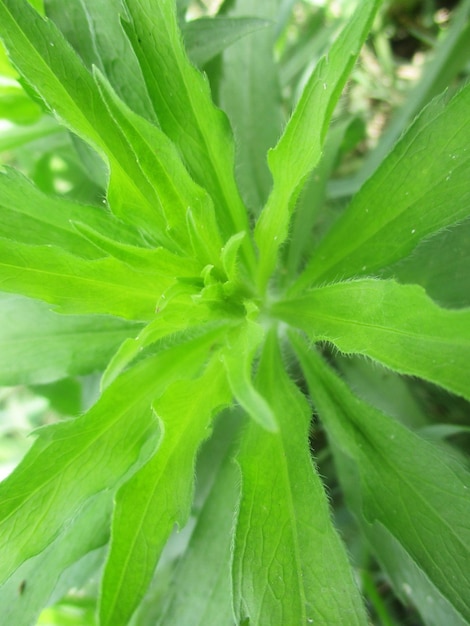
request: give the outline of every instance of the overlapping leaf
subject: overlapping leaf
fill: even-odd
[[[466,85],[449,103],[446,95],[437,98],[421,114],[370,179],[356,195],[347,209],[313,254],[305,271],[295,285],[295,289],[314,283],[374,273],[409,254],[423,238],[447,226],[457,223],[469,216],[470,192],[468,177],[470,161],[470,128],[468,122],[468,113],[470,106],[470,85]]]
[[[331,438],[351,460],[361,482],[362,514],[367,522],[377,529],[384,528],[398,541],[418,566],[464,619],[470,620],[470,601],[467,593],[470,534],[468,523],[470,515],[470,473],[452,456],[422,439],[398,423],[355,397],[348,388],[320,358],[315,352],[307,350],[300,340],[293,338],[307,379],[312,397]]]
[[[234,606],[238,624],[247,621],[254,626],[271,626],[275,624],[336,624],[345,623],[365,626],[367,621],[361,599],[354,582],[345,551],[332,524],[324,489],[310,457],[308,438],[310,412],[306,401],[285,373],[276,338],[271,335],[264,350],[259,368],[258,382],[260,390],[269,397],[275,411],[279,429],[278,433],[268,432],[251,420],[242,440],[239,462],[242,472],[242,494],[236,528],[233,562]]]
[[[175,524],[181,527],[186,523],[191,507],[195,458],[200,444],[208,435],[214,410],[229,402],[231,397],[224,373],[215,359],[201,378],[176,382],[153,406],[161,424],[161,442],[154,457],[121,488],[117,496],[113,527],[113,539],[103,579],[100,610],[101,625],[125,626],[147,591],[161,552]]]
[[[356,13],[329,50],[328,57],[322,58],[308,82],[292,116],[277,145],[268,154],[268,161],[273,177],[274,184],[272,192],[256,226],[255,238],[260,250],[259,281],[261,285],[265,285],[275,267],[278,250],[287,237],[290,218],[296,199],[307,176],[319,162],[324,141],[333,110],[369,30],[376,12],[380,4],[380,0],[365,0],[359,4]]]
[[[314,341],[329,340],[343,353],[359,353],[370,357],[399,372],[424,378],[470,400],[470,390],[467,371],[470,358],[470,309],[454,310],[442,309],[429,298],[421,287],[371,279],[364,279],[334,284],[312,290],[304,296],[274,305],[273,312],[289,323],[305,331]]]

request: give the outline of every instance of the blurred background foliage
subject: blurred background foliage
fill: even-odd
[[[322,208],[312,226],[314,237],[320,237],[422,107],[445,88],[455,90],[470,76],[470,4],[469,0],[386,0],[337,108],[322,162],[305,193],[299,209]],[[79,140],[61,127],[11,66],[4,52],[0,47],[0,166],[10,165],[19,169],[48,194],[65,196],[81,202],[99,204],[105,196],[106,171],[100,160]],[[408,380],[359,358],[342,359],[342,371],[358,394],[432,440],[452,450],[468,463],[470,436],[468,403],[428,384]],[[282,109],[287,117],[313,67],[352,13],[355,3],[348,0],[280,0],[276,20],[275,56],[278,63]],[[5,477],[22,457],[30,444],[29,432],[42,425],[79,415],[98,397],[99,372],[86,377],[70,378],[41,385],[0,388],[0,477]],[[420,626],[424,624],[410,603],[406,587],[397,598],[361,536],[344,504],[335,477],[330,451],[320,425],[312,424],[311,446],[330,492],[337,524],[360,574],[360,584],[369,606],[372,623],[385,626]],[[97,587],[92,577],[84,588],[74,589],[41,614],[39,625],[93,625]],[[177,0],[182,24],[207,16],[230,15],[235,3],[231,0]],[[165,572],[173,567],[186,540],[184,534],[176,536],[160,566],[162,574],[153,594],[164,594]],[[200,63],[210,80],[215,100],[224,104],[220,89],[221,55],[216,55]],[[451,256],[468,255],[469,228],[465,241],[454,241],[451,234],[444,234],[443,247]],[[433,275],[439,271],[439,257],[434,262],[423,263],[422,279],[432,295]],[[445,302],[455,306],[470,306],[469,295],[462,291],[446,294]],[[48,0],[29,0],[42,13],[48,12]],[[0,337],[2,359],[8,363],[8,341]],[[139,624],[152,612],[144,607]],[[292,264],[301,251],[290,252]],[[406,264],[400,271],[406,275]]]

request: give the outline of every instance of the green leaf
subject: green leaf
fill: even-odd
[[[375,529],[385,529],[397,540],[432,583],[464,619],[470,620],[470,603],[467,591],[470,572],[470,534],[468,524],[470,516],[470,474],[454,457],[419,437],[397,422],[355,397],[348,388],[314,351],[308,351],[299,339],[293,339],[309,384],[310,392],[331,439],[351,459],[355,470],[360,477],[362,516]]]
[[[54,304],[63,313],[95,313],[137,320],[149,320],[154,317],[156,305],[161,295],[174,281],[173,277],[168,277],[155,266],[155,275],[132,270],[128,265],[110,257],[96,260],[87,260],[62,252],[60,248],[49,246],[33,246],[0,239],[0,290],[18,293]]]
[[[26,93],[19,84],[11,83],[13,84],[3,84],[3,80],[0,84],[0,119],[8,120],[14,123],[21,124],[30,124],[38,121],[42,113],[41,108]]]
[[[63,316],[53,312],[45,304],[14,295],[0,294],[0,353],[5,356],[0,362],[0,385],[11,386],[21,384],[44,383],[79,374],[86,374],[104,369],[113,353],[125,339],[136,334],[142,325],[107,317]]]
[[[326,134],[333,110],[369,31],[376,12],[380,4],[380,0],[364,0],[359,5],[354,15],[330,49],[327,56],[321,59],[305,87],[302,95],[276,147],[268,152],[268,160],[274,183],[273,189],[256,225],[255,236],[260,252],[260,259],[258,281],[264,287],[275,267],[278,250],[287,237],[290,218],[296,201],[307,176],[319,162]]]
[[[224,240],[238,232],[249,230],[247,216],[234,179],[233,143],[228,123],[224,114],[213,105],[208,84],[204,77],[189,63],[177,25],[174,2],[170,0],[125,0],[132,22],[125,26],[140,63],[161,128],[177,146],[190,173],[196,182],[207,189],[214,203],[218,223]],[[253,253],[247,237],[243,248],[253,262]]]
[[[362,279],[354,281],[334,284],[312,290],[304,296],[275,304],[271,310],[286,322],[305,331],[315,341],[331,341],[338,349],[347,354],[356,353],[368,356],[401,373],[420,377],[437,384],[470,400],[470,390],[467,371],[470,358],[470,309],[454,310],[442,309],[429,298],[421,287],[373,279]]]
[[[445,95],[435,99],[420,115],[375,173],[356,195],[347,209],[315,251],[305,271],[294,285],[296,290],[309,284],[373,273],[408,255],[422,239],[445,227],[456,223],[469,215],[470,187],[468,183],[468,172],[470,161],[470,129],[467,122],[470,103],[470,84],[448,102]]]
[[[415,250],[412,255],[387,270],[386,274],[394,277],[401,282],[419,284],[425,288],[427,293],[442,306],[453,308],[470,307],[470,220],[467,219],[454,227],[443,231],[431,238],[422,242]]]
[[[332,524],[327,497],[310,455],[308,438],[310,411],[305,399],[285,373],[275,336],[270,334],[259,366],[258,383],[260,391],[269,397],[275,410],[280,432],[270,434],[252,420],[243,436],[238,460],[242,474],[242,494],[237,522],[233,561],[234,607],[238,623],[249,623],[253,626],[271,626],[275,624],[337,624],[366,625],[368,620],[350,568],[345,550]]]
[[[2,212],[2,219],[0,225],[0,236],[11,240],[28,244],[56,245],[71,253],[85,258],[94,259],[104,256],[97,247],[93,245],[77,232],[73,222],[78,221],[86,223],[88,227],[107,237],[134,245],[146,245],[135,231],[116,219],[104,208],[82,205],[63,198],[59,198],[43,193],[18,171],[12,168],[5,168],[0,174],[0,208]]]
[[[166,228],[165,216],[159,209],[161,205],[158,192],[148,180],[148,173],[142,165],[148,165],[148,150],[140,156],[141,143],[134,144],[135,138],[133,126],[138,123],[147,130],[151,128],[146,120],[137,116],[127,122],[123,130],[115,120],[116,115],[122,122],[122,108],[126,106],[108,94],[107,103],[111,110],[107,108],[91,75],[51,21],[41,19],[25,0],[0,0],[0,34],[16,67],[36,89],[58,118],[72,130],[92,145],[109,164],[110,170],[109,195],[113,212],[125,221],[141,228],[152,239],[166,245],[174,251],[178,251],[180,242],[172,240]],[[150,135],[154,139],[159,130],[155,128]],[[177,235],[183,237],[184,231]]]
[[[283,120],[278,72],[274,57],[275,23],[279,16],[280,0],[258,0],[255,4],[249,0],[238,0],[230,13],[234,21],[247,14],[268,20],[269,28],[251,35],[226,51],[224,55],[224,66],[220,89],[220,98],[223,108],[227,113],[234,131],[236,142],[236,175],[242,194],[247,205],[255,215],[259,213],[267,198],[272,185],[272,179],[266,161],[266,153],[276,142],[282,130]]]
[[[158,450],[151,460],[118,491],[113,527],[112,542],[103,578],[100,609],[100,623],[104,626],[126,626],[149,586],[162,550],[175,524],[180,527],[184,526],[189,516],[192,498],[195,457],[202,441],[208,436],[214,411],[230,401],[230,395],[223,370],[215,358],[200,378],[175,382],[162,397],[155,402],[154,409],[160,421],[162,437]],[[192,400],[188,406],[188,396]]]
[[[264,428],[270,431],[276,431],[278,427],[275,416],[267,400],[255,387],[252,380],[253,363],[265,335],[264,329],[254,321],[247,320],[245,324],[234,330],[227,338],[227,344],[221,358],[226,370],[231,389],[235,398],[250,416]]]
[[[252,17],[226,18],[221,17],[201,18],[184,23],[182,30],[185,45],[189,58],[196,66],[201,67],[234,43],[240,39],[252,33],[267,27],[269,23],[265,20]]]
[[[60,0],[46,0],[46,14],[59,28],[69,42],[78,53],[89,70],[95,65],[107,78],[118,95],[132,110],[151,121],[155,121],[155,117],[138,62],[120,23],[122,8],[121,0],[86,0],[65,3]]]
[[[164,218],[167,233],[183,250],[191,252],[189,236],[193,231],[187,232],[187,224],[188,214],[194,215],[196,222],[204,226],[204,231],[200,230],[196,233],[198,238],[203,237],[202,245],[196,251],[205,250],[206,258],[201,258],[205,263],[217,262],[222,244],[216,222],[212,203],[206,191],[196,185],[187,172],[174,145],[160,130],[130,110],[114,93],[102,75],[95,69],[95,79],[108,109],[133,151],[142,171],[151,187],[158,211]],[[110,194],[110,201],[113,207],[123,200],[119,197],[120,189],[116,185],[117,198]]]
[[[113,499],[108,491],[91,499],[72,522],[43,552],[26,561],[4,585],[0,586],[0,603],[2,607],[2,618],[6,623],[18,626],[29,626],[36,623],[40,612],[50,601],[62,574],[67,575],[67,570],[82,557],[106,543],[109,532],[109,521]],[[88,532],[91,525],[93,532]],[[82,581],[77,581],[79,586]]]
[[[64,129],[58,125],[56,121],[49,117],[44,116],[35,123],[27,126],[15,125],[6,129],[2,129],[0,136],[0,152],[4,152],[21,147],[31,142],[57,133],[64,132]]]
[[[232,536],[232,530],[239,488],[239,481],[235,465],[232,459],[232,449],[226,450],[221,469],[214,466],[214,451],[204,449],[201,454],[211,452],[209,470],[215,477],[209,493],[199,514],[187,548],[173,575],[170,592],[164,599],[164,608],[159,612],[158,626],[189,624],[193,626],[233,626],[234,621],[231,603],[231,591],[230,568]],[[231,417],[222,413],[218,426],[224,428],[224,434],[228,429],[227,422]],[[204,564],[204,575],[201,577],[201,564]],[[197,478],[199,483],[199,472]]]
[[[101,396],[97,403],[81,417],[38,430],[39,437],[20,465],[0,486],[0,548],[2,555],[0,566],[0,582],[4,581],[27,559],[45,549],[57,536],[66,523],[71,520],[90,497],[106,489],[113,492],[131,468],[135,469],[148,459],[149,453],[155,449],[156,421],[151,406],[154,399],[162,394],[169,385],[181,378],[181,371],[190,374],[199,368],[207,353],[208,348],[222,330],[209,328],[192,339],[177,343],[161,350],[155,355],[142,361],[121,375]]]

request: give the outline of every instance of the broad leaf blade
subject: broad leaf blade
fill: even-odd
[[[470,473],[453,457],[419,437],[398,423],[357,398],[315,352],[309,352],[299,340],[294,340],[309,386],[312,397],[331,438],[353,462],[361,480],[362,514],[367,522],[377,528],[384,527],[401,544],[418,566],[464,618],[470,621],[470,601],[467,593],[470,570],[470,533],[468,523],[470,516]]]
[[[113,538],[103,580],[100,609],[101,626],[126,626],[145,593],[149,585],[162,550],[175,524],[181,528],[186,522],[190,512],[192,497],[195,458],[200,444],[208,436],[214,410],[229,402],[230,396],[224,373],[217,362],[213,361],[202,376],[195,380],[184,380],[176,382],[153,406],[161,422],[162,440],[154,457],[121,488],[118,494],[113,525]],[[188,396],[192,400],[188,406]]]
[[[269,166],[272,173],[274,185],[272,192],[256,226],[255,238],[260,250],[259,283],[265,285],[275,266],[278,250],[287,237],[289,223],[294,204],[307,176],[319,162],[329,122],[335,105],[369,31],[376,12],[380,4],[380,0],[365,0],[360,2],[353,17],[332,46],[327,56],[321,59],[309,80],[287,126],[276,147],[269,152],[268,157]]]
[[[53,246],[33,246],[0,239],[0,288],[4,291],[18,293],[56,305],[64,313],[95,313],[137,320],[148,320],[153,318],[159,297],[174,281],[174,277],[168,277],[155,266],[155,275],[132,270],[128,265],[110,257],[93,260],[85,260],[66,253]]]
[[[366,626],[367,618],[348,561],[345,550],[332,524],[326,494],[310,457],[308,438],[310,411],[305,399],[285,373],[275,337],[271,335],[261,359],[258,380],[260,390],[271,399],[279,426],[279,433],[268,433],[252,420],[243,436],[239,458],[242,475],[242,495],[238,516],[233,559],[234,607],[239,624],[248,621],[252,626],[271,626],[275,624],[348,624]]]
[[[368,356],[401,373],[421,377],[470,400],[470,389],[468,381],[468,364],[470,360],[470,309],[454,310],[442,309],[429,298],[421,287],[371,279],[363,279],[335,284],[312,290],[304,296],[274,305],[273,312],[285,321],[303,330],[316,341],[326,340],[332,342],[338,349],[347,354],[356,353]]]
[[[434,100],[420,115],[375,173],[356,195],[345,212],[315,251],[305,271],[295,285],[296,290],[309,284],[373,273],[407,256],[422,239],[469,216],[470,189],[468,174],[470,162],[470,127],[468,123],[468,113],[470,106],[470,84],[447,103],[445,95]]]
[[[125,339],[135,336],[141,328],[140,324],[131,323],[109,317],[63,316],[53,312],[45,304],[17,296],[0,294],[0,353],[4,356],[0,361],[0,385],[42,384],[70,376],[87,374],[104,369],[114,352]]]

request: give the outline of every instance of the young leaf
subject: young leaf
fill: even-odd
[[[470,620],[470,602],[467,592],[470,569],[470,535],[468,524],[470,513],[470,473],[452,456],[413,433],[400,424],[358,399],[314,351],[308,351],[301,341],[294,337],[294,342],[306,376],[312,397],[331,438],[352,461],[361,482],[362,514],[367,522],[377,528],[383,527],[400,543],[417,565],[448,600],[464,619]]]
[[[259,366],[258,385],[261,392],[269,397],[275,411],[280,431],[276,433],[268,432],[251,420],[242,440],[239,462],[242,474],[242,494],[237,522],[233,561],[234,606],[238,623],[249,623],[254,626],[271,626],[275,624],[346,624],[366,626],[367,620],[362,602],[354,581],[345,550],[332,524],[327,499],[320,479],[312,463],[308,441],[310,411],[305,399],[285,373],[275,335],[270,334]]]
[[[408,255],[423,238],[463,219],[469,215],[470,188],[468,184],[468,171],[470,163],[470,128],[468,122],[468,112],[470,105],[470,84],[447,103],[446,95],[435,99],[421,114],[374,174],[353,199],[346,211],[313,253],[306,269],[292,288],[297,290],[309,284],[370,274]]]
[[[140,324],[125,322],[116,318],[89,316],[63,316],[53,312],[43,303],[13,295],[0,294],[0,353],[4,355],[0,363],[0,385],[42,384],[62,378],[79,374],[86,374],[104,369],[114,352],[125,339],[136,335],[141,328]]]
[[[174,2],[170,0],[125,0],[132,22],[124,24],[140,63],[157,116],[162,129],[178,147],[191,174],[196,182],[207,189],[213,201],[222,235],[224,239],[238,232],[249,230],[247,216],[234,179],[233,144],[228,123],[223,113],[215,108],[212,102],[207,81],[188,61],[177,24]],[[247,238],[243,248],[253,261],[253,252]]]
[[[330,340],[338,349],[347,354],[356,353],[368,356],[401,373],[421,377],[470,400],[467,370],[470,357],[470,309],[454,310],[442,309],[430,299],[422,288],[414,285],[401,285],[392,281],[364,279],[334,284],[312,290],[304,296],[275,304],[271,311],[285,321],[303,330],[315,341]]]
[[[247,320],[245,324],[234,330],[227,339],[227,344],[222,354],[222,361],[225,367],[232,392],[235,398],[247,413],[264,428],[270,431],[277,431],[277,425],[275,416],[267,400],[255,387],[252,381],[252,374],[253,362],[265,335],[263,328],[255,322]]]
[[[165,394],[155,402],[154,409],[161,423],[162,440],[154,457],[119,490],[117,497],[113,526],[112,543],[103,578],[100,608],[100,622],[102,626],[126,626],[147,590],[162,550],[175,524],[181,528],[186,523],[191,507],[195,458],[201,442],[208,436],[214,410],[230,402],[230,394],[223,371],[214,359],[202,376],[194,380],[181,380],[170,386]],[[188,396],[192,400],[188,406]]]
[[[381,0],[364,0],[359,4],[353,17],[332,46],[327,57],[322,58],[309,80],[291,118],[275,148],[269,151],[268,160],[274,183],[273,189],[256,225],[255,236],[260,252],[260,258],[258,279],[260,284],[265,286],[275,266],[278,250],[287,237],[289,223],[294,204],[307,176],[319,162],[323,144],[334,107],[370,29],[372,22]]]

